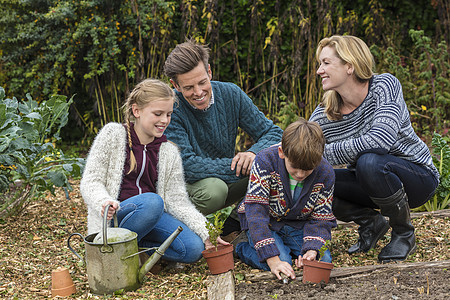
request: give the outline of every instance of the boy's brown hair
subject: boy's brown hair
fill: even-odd
[[[178,75],[187,73],[197,67],[200,62],[202,61],[207,72],[208,70],[208,63],[210,50],[207,46],[199,44],[195,40],[191,38],[185,42],[177,45],[172,51],[167,58],[164,65],[164,71],[165,75],[178,84],[177,79]]]
[[[320,163],[322,159],[325,145],[325,139],[322,131],[320,127],[317,123],[308,121],[302,118],[299,119],[299,120],[290,124],[284,131],[282,137],[282,150],[285,156],[287,157],[293,168],[304,170],[311,170],[317,167]]]

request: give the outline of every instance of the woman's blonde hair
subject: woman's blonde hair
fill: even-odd
[[[142,109],[150,103],[150,102],[158,100],[177,101],[173,90],[169,86],[169,85],[157,79],[145,79],[136,85],[126,100],[122,108],[124,115],[124,119],[126,124],[128,139],[128,145],[130,152],[130,169],[128,174],[136,168],[136,160],[132,150],[132,143],[130,131],[130,123],[135,120],[132,107],[135,103],[139,109]]]
[[[284,131],[282,137],[281,145],[283,153],[289,160],[293,168],[305,170],[313,170],[319,165],[322,160],[325,143],[325,139],[322,131],[320,127],[317,123],[305,120],[306,119],[301,118],[295,122],[291,123]]]
[[[348,35],[344,36],[339,35],[335,35],[330,37],[322,39],[319,43],[316,52],[316,59],[320,62],[319,56],[324,47],[330,47],[334,49],[337,57],[341,60],[343,64],[349,64],[353,66],[354,70],[353,75],[357,81],[364,83],[370,80],[370,78],[374,75],[375,65],[374,58],[367,44],[358,37]],[[338,120],[342,118],[342,115],[340,109],[343,103],[339,94],[336,91],[330,90],[324,93],[322,101],[322,104],[325,108],[325,112],[329,120]]]

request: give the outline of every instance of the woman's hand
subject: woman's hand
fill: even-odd
[[[108,204],[110,205],[109,209],[107,213],[107,220],[111,220],[113,217],[115,212],[117,211],[118,207],[118,203],[114,201],[108,200],[103,203],[101,213],[102,217],[103,217],[105,209]]]
[[[272,273],[280,280],[282,280],[282,278],[280,274],[280,272],[284,274],[292,279],[295,279],[295,273],[292,267],[288,262],[282,261],[279,258],[279,256],[275,256],[267,259],[266,260],[266,261],[269,266]]]
[[[303,260],[305,260],[312,261],[316,259],[317,255],[317,251],[313,250],[308,250],[303,256],[303,258],[300,254],[298,258],[299,259],[295,259],[295,265],[300,268],[303,267]]]
[[[212,248],[216,247],[211,243],[211,242],[209,238],[205,241],[205,250]],[[227,245],[231,244],[221,239],[220,235],[218,238],[217,236],[217,243],[219,246],[219,244],[223,245]]]

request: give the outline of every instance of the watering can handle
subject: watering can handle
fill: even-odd
[[[105,207],[103,217],[103,246],[101,249],[102,252],[112,252],[112,248],[111,246],[107,244],[107,217],[109,209],[111,205],[109,204]],[[117,215],[115,212],[113,216],[114,222],[114,227],[118,227],[118,222]]]
[[[84,237],[79,233],[72,233],[68,238],[67,243],[69,250],[71,250],[80,260],[84,262],[83,258],[71,247],[70,243],[70,239],[75,235],[79,236],[83,241]]]

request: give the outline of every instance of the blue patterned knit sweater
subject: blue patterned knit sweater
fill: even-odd
[[[180,92],[176,92],[180,104],[175,106],[170,125],[165,132],[168,139],[179,146],[182,158],[186,181],[192,183],[205,178],[212,177],[220,178],[229,184],[240,180],[231,169],[231,162],[235,154],[236,139],[239,127],[245,131],[256,142],[248,151],[255,153],[281,141],[282,130],[271,121],[255,106],[250,98],[235,84],[213,81],[211,83],[214,96],[214,103],[205,111],[195,109],[188,103]]]
[[[426,167],[431,170],[438,179],[439,174],[432,161],[429,149],[425,143],[416,135],[410,121],[409,112],[403,97],[401,84],[397,78],[390,74],[374,75],[370,81],[368,94],[362,104],[349,114],[343,116],[343,119],[336,121],[330,121],[324,112],[324,107],[318,106],[308,120],[318,122],[323,131],[326,139],[325,151],[324,155],[332,165],[349,164],[354,164],[358,154],[364,151],[376,149]]]
[[[303,188],[298,199],[293,199],[290,187],[289,175],[286,169],[284,161],[278,154],[278,144],[258,153],[252,166],[248,190],[245,198],[238,209],[242,230],[249,230],[250,235],[255,244],[255,248],[260,261],[264,261],[268,258],[279,255],[279,251],[272,236],[271,230],[278,232],[285,224],[298,229],[303,229],[303,236],[302,255],[309,250],[319,250],[326,240],[331,240],[331,228],[336,227],[336,220],[332,212],[332,204],[335,175],[332,166],[324,159],[304,181]]]

